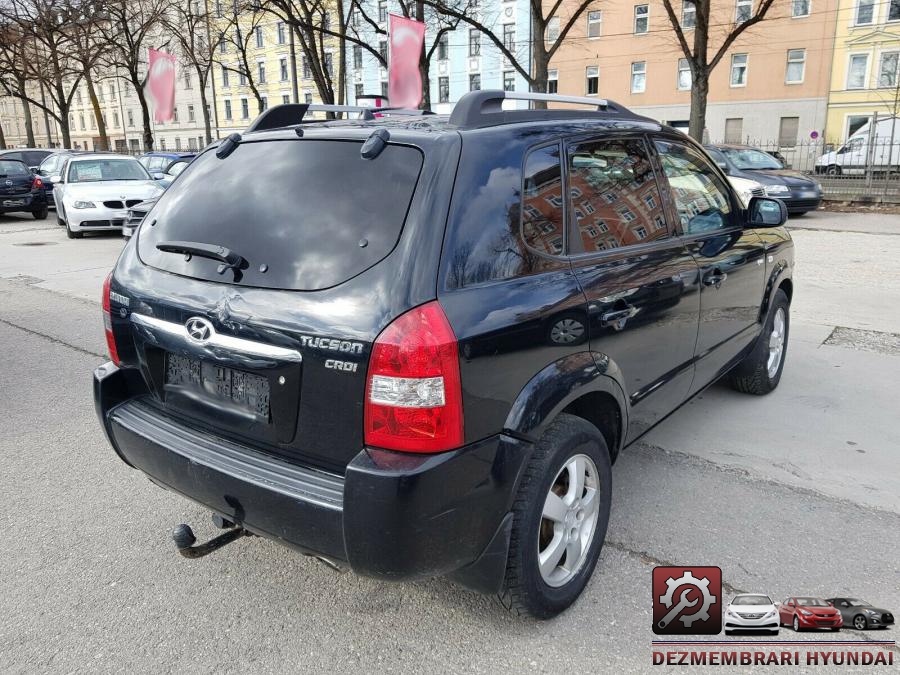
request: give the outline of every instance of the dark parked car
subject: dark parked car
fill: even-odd
[[[49,208],[55,208],[54,189],[54,183],[53,178],[58,177],[61,173],[67,159],[75,155],[88,154],[88,151],[81,151],[75,150],[64,149],[55,151],[43,159],[35,173],[41,177],[46,195]]]
[[[780,199],[785,203],[790,214],[799,215],[818,208],[822,200],[822,188],[815,179],[798,171],[784,168],[783,163],[769,153],[751,147],[735,145],[706,146],[707,151],[726,174],[756,181],[762,184],[765,188],[767,196]]]
[[[851,625],[858,630],[862,630],[870,628],[885,628],[894,623],[894,617],[892,613],[886,610],[874,607],[870,604],[862,600],[851,598],[833,598],[826,600],[840,612],[846,625]]]
[[[839,631],[843,624],[842,615],[829,602],[823,599],[811,597],[791,597],[778,604],[779,612],[779,620],[781,625],[791,625],[796,632],[807,629],[814,629],[827,628],[833,631]]]
[[[169,166],[176,162],[185,160],[190,161],[198,154],[194,151],[181,152],[183,151],[152,151],[137,158],[156,180],[163,177]]]
[[[740,391],[763,395],[778,386],[785,360],[792,289],[793,248],[782,201],[754,197],[746,210],[715,163],[685,135],[602,99],[549,96],[551,100],[592,106],[587,110],[500,110],[503,99],[544,100],[549,95],[477,90],[462,97],[450,115],[411,116],[383,111],[352,120],[305,122],[306,105],[273,106],[241,136],[236,133],[198,155],[164,194],[126,247],[104,286],[103,306],[110,361],[94,372],[94,395],[100,422],[117,454],[156,483],[207,506],[227,532],[199,547],[187,525],[175,529],[176,547],[194,558],[250,532],[363,574],[392,581],[447,575],[475,591],[500,594],[507,606],[544,619],[561,612],[581,594],[598,560],[610,516],[612,465],[620,450],[723,375]]]
[[[33,174],[29,167],[21,161],[0,157],[0,213],[21,212],[30,212],[35,219],[43,219],[47,217],[48,211],[46,199],[41,178]]]
[[[8,159],[22,161],[31,170],[35,171],[46,157],[56,151],[51,149],[29,148],[21,148],[17,149],[10,149],[0,150],[0,159]]]
[[[129,208],[127,212],[127,216],[123,225],[122,232],[124,237],[128,238],[132,236],[147,214],[156,202],[156,198],[143,201]]]

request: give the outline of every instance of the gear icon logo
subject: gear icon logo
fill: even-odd
[[[722,575],[720,567],[675,567],[661,566],[654,568],[652,575],[653,607],[653,632],[659,635],[715,635],[720,633],[722,625]]]

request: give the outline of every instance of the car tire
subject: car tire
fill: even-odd
[[[32,214],[35,220],[41,220],[46,219],[49,213],[49,210],[47,206],[44,206],[43,208],[37,211],[33,211]]]
[[[839,627],[832,627],[829,629],[833,632],[837,632],[841,630],[841,628]]]
[[[763,329],[753,349],[729,374],[729,381],[732,387],[740,392],[757,395],[766,395],[778,386],[783,369],[787,350],[790,324],[789,301],[784,291],[779,289],[775,294]]]
[[[867,619],[862,615],[860,614],[853,617],[853,626],[858,630],[864,630],[868,628],[868,624]]]
[[[799,623],[798,617],[795,615],[793,619],[792,625],[795,632],[800,632],[801,630]]]
[[[525,470],[512,508],[513,520],[505,577],[499,599],[508,610],[540,619],[549,619],[566,609],[578,598],[589,580],[599,558],[610,516],[612,478],[610,453],[604,438],[595,426],[581,418],[563,413],[552,422],[539,441]],[[578,555],[573,561],[568,560],[570,555]],[[543,553],[543,571],[540,562]]]
[[[805,216],[808,212],[809,211],[798,211],[800,212],[795,212],[789,213],[789,218],[796,218]]]
[[[825,174],[828,175],[838,176],[842,174],[842,170],[840,166],[836,165],[828,165],[825,170]]]

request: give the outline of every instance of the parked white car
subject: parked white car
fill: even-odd
[[[736,630],[765,630],[777,635],[780,627],[778,608],[769,596],[762,594],[743,594],[733,597],[724,609],[724,629],[726,635],[730,635]]]
[[[836,150],[824,154],[816,160],[816,172],[830,175],[853,174],[863,174],[869,164],[869,155],[871,143],[871,167],[875,170],[881,171],[900,168],[900,118],[886,118],[878,121],[874,128],[870,121],[861,127],[845,144]]]
[[[148,199],[159,197],[163,189],[137,160],[131,157],[113,154],[93,154],[71,157],[63,167],[61,175],[52,177],[59,224],[66,227],[69,238],[81,238],[85,231],[121,231],[127,217],[128,208]]]

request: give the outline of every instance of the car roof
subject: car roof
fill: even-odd
[[[15,158],[8,158],[4,157],[2,153],[0,153],[0,159],[2,159],[2,161],[9,162],[17,162],[24,165],[25,164],[24,160]]]
[[[8,148],[0,150],[0,154],[5,154],[15,152],[27,151],[32,152],[44,152],[53,153],[56,149],[40,148],[34,148],[28,147],[26,148]]]

